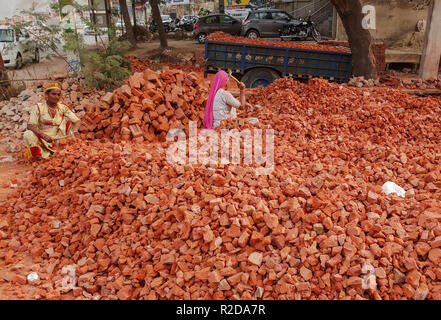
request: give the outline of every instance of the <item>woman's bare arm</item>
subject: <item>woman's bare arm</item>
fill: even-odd
[[[53,142],[53,139],[49,136],[43,133],[38,129],[37,125],[33,124],[27,124],[27,129],[31,131],[38,137],[51,143]]]
[[[238,85],[239,85],[240,91],[240,101],[242,108],[245,108],[246,106],[245,88],[245,83],[244,85],[241,81]]]
[[[79,129],[81,125],[81,121],[80,120],[76,122],[73,124],[72,132],[73,131],[74,133],[79,131],[77,130]]]

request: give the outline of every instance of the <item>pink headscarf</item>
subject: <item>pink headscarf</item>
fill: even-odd
[[[226,85],[228,81],[229,77],[229,76],[225,71],[221,70],[217,72],[211,85],[210,90],[208,101],[207,101],[204,115],[203,124],[205,129],[212,129],[213,123],[213,105],[215,96],[218,90]]]

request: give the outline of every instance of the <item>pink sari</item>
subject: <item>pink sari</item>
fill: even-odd
[[[226,85],[228,81],[229,77],[229,76],[226,72],[221,70],[221,71],[217,72],[211,85],[210,90],[208,101],[207,101],[204,115],[203,124],[205,129],[212,129],[213,123],[213,105],[215,96],[218,90]]]

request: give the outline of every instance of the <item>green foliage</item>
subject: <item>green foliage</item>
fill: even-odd
[[[87,84],[96,88],[103,89],[113,89],[123,84],[123,80],[128,78],[130,74],[129,63],[122,57],[118,55],[108,56],[104,56],[94,53],[89,56],[84,68],[83,71]]]
[[[82,71],[87,84],[96,88],[105,89],[113,89],[123,84],[123,80],[128,78],[130,74],[130,62],[123,58],[123,54],[127,52],[130,47],[130,43],[123,41],[119,41],[115,38],[111,38],[108,44],[95,52],[91,51],[84,51],[80,52],[80,58],[83,66]]]
[[[30,10],[25,10],[21,11],[22,14],[34,16],[34,20],[16,24],[12,26],[15,30],[16,33],[21,30],[25,30],[29,33],[30,37],[29,41],[25,44],[22,44],[25,46],[24,50],[34,52],[38,48],[39,52],[49,52],[57,56],[62,57],[62,55],[59,51],[59,48],[62,47],[62,35],[61,37],[62,30],[59,25],[48,25],[49,16],[36,13],[34,7]]]
[[[204,8],[200,8],[198,15],[199,16],[205,16],[210,14],[211,12],[211,11]]]
[[[64,17],[66,15],[62,13],[62,8],[67,5],[69,5],[73,6],[76,10],[78,12],[82,12],[86,10],[87,7],[88,9],[88,5],[83,6],[77,3],[76,1],[72,0],[58,0],[54,2],[53,1],[50,5],[50,8],[54,11],[60,12],[59,13],[61,17]]]
[[[126,41],[119,41],[116,35],[117,27],[113,26],[103,33],[97,25],[85,18],[91,8],[88,6],[82,6],[71,0],[59,0],[50,7],[60,12],[63,6],[68,4],[72,5],[80,16],[82,21],[98,33],[99,42],[97,48],[88,47],[85,42],[82,36],[71,32],[63,31],[60,25],[52,26],[47,26],[48,17],[36,13],[34,8],[28,11],[23,11],[26,15],[31,15],[35,17],[34,22],[27,22],[16,26],[17,29],[25,28],[29,31],[32,40],[29,42],[29,46],[41,48],[41,51],[49,49],[59,56],[66,60],[63,54],[58,52],[58,48],[64,43],[64,50],[77,53],[80,59],[81,67],[81,72],[84,77],[87,84],[96,88],[104,89],[112,89],[123,84],[123,80],[127,79],[130,74],[130,63],[123,56],[131,47],[130,43]],[[106,44],[102,38],[102,34],[107,34],[109,40]]]

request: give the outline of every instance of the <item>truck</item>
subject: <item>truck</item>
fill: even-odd
[[[28,32],[24,29],[20,30],[8,25],[0,25],[0,50],[2,53],[5,67],[14,67],[20,69],[23,65],[27,61],[40,62],[40,54],[39,50],[36,46],[32,46],[30,36]]]
[[[208,73],[214,73],[221,69],[229,72],[242,81],[247,88],[265,87],[277,79],[283,77],[291,77],[297,79],[322,78],[340,83],[348,82],[350,80],[352,71],[352,54],[348,52],[342,52],[311,50],[283,47],[250,44],[236,43],[212,41],[207,40],[205,44],[204,76],[206,77]]]

